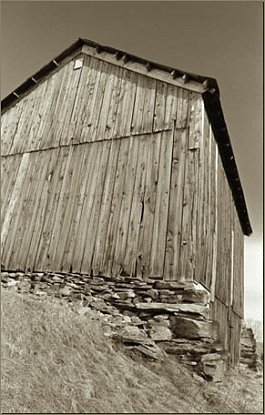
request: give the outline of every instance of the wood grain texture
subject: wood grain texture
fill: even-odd
[[[34,96],[29,100],[32,112],[40,113],[42,107],[33,105],[39,96],[43,97],[49,85],[51,97],[44,109],[44,118],[51,114],[49,105],[55,108],[63,104],[62,118],[58,124],[49,121],[46,127],[40,123],[35,126],[37,147],[44,141],[38,136],[40,130],[47,132],[49,144],[49,134],[56,124],[64,146],[70,145],[73,137],[76,145],[84,141],[80,150],[71,147],[65,164],[66,151],[59,151],[58,162],[65,174],[61,179],[59,166],[47,189],[49,200],[46,205],[47,210],[43,217],[43,228],[30,224],[33,242],[19,235],[27,243],[26,252],[35,242],[35,234],[39,231],[44,233],[37,244],[36,267],[64,269],[91,270],[91,262],[97,272],[117,273],[123,269],[130,274],[153,275],[167,279],[197,279],[209,287],[215,287],[218,298],[227,304],[230,266],[229,261],[229,232],[232,222],[224,206],[228,204],[232,208],[233,204],[221,161],[217,159],[216,146],[200,95],[179,89],[174,90],[172,86],[140,76],[120,68],[114,68],[91,57],[86,57],[81,71],[73,71],[70,63],[57,73],[55,77],[34,90]],[[8,192],[12,174],[4,164],[3,171],[6,177],[4,188]],[[71,116],[65,106],[65,93],[74,104]],[[70,120],[71,141],[63,131],[66,119]],[[82,160],[87,160],[96,172],[86,171]],[[86,144],[96,139],[97,145],[89,150]],[[219,275],[217,285],[212,282],[212,275]],[[33,205],[28,218],[36,218]],[[89,112],[85,111],[86,97],[90,103]],[[92,108],[97,108],[97,117],[93,118]],[[68,86],[74,79],[74,87],[67,91]],[[24,233],[24,224],[18,227],[20,233]],[[3,207],[4,214],[9,202],[5,201]],[[39,200],[36,189],[32,188],[35,197]],[[158,129],[157,133],[148,132],[153,128]],[[106,129],[106,125],[112,122],[113,127]],[[21,264],[29,261],[20,258]],[[161,134],[160,129],[170,130]],[[88,153],[86,158],[83,152],[84,148]],[[77,238],[82,228],[82,237]],[[84,244],[88,237],[91,243]],[[78,248],[74,248],[75,237]],[[125,134],[121,140],[118,134]],[[25,192],[31,193],[29,186]],[[236,269],[241,266],[239,260]],[[50,161],[48,157],[44,166]]]
[[[41,83],[28,95],[23,98],[3,115],[2,132],[2,154],[6,155],[38,150],[79,143],[126,137],[147,133],[172,129],[177,116],[177,112],[180,111],[177,128],[187,128],[189,92],[175,86],[126,69],[84,54],[78,57],[82,62],[82,67],[74,71],[74,60],[69,62]]]
[[[39,85],[4,114],[2,120],[2,208],[2,265],[8,269],[75,272],[112,275],[124,274],[142,278],[148,277],[169,280],[198,280],[210,290],[214,316],[220,323],[220,331],[226,348],[231,351],[234,363],[238,360],[239,352],[240,320],[244,314],[243,261],[244,239],[233,198],[205,109],[201,95],[160,79],[129,69],[128,65],[114,65],[109,61],[90,55],[83,54],[78,57],[83,62],[79,69],[74,70],[74,60],[70,61]]]
[[[139,139],[131,137],[128,143],[128,149],[127,162],[124,168],[124,184],[120,198],[120,212],[118,222],[118,229],[116,239],[113,245],[115,254],[113,259],[112,272],[115,275],[123,271],[125,267],[125,259],[128,235],[132,201],[133,196],[138,162],[139,146]],[[111,240],[111,222],[108,227],[108,236],[106,240],[107,246]],[[106,254],[104,260],[107,265],[109,257],[105,248]]]
[[[24,154],[21,159],[19,167],[9,203],[6,212],[2,226],[1,233],[1,246],[2,254],[4,258],[3,262],[7,268],[8,266],[10,256],[8,252],[11,244],[11,250],[12,248],[12,243],[15,237],[15,233],[10,232],[11,228],[15,228],[19,217],[18,215],[19,207],[21,206],[23,197],[22,192],[23,184],[25,184],[25,178],[27,174],[27,166],[29,162],[29,154]],[[4,257],[5,253],[7,255]]]
[[[161,136],[160,162],[157,186],[157,193],[155,211],[151,257],[150,262],[151,274],[156,278],[162,278],[164,273],[164,262],[168,216],[169,196],[170,187],[171,167],[172,158],[173,136],[172,132],[164,132]]]

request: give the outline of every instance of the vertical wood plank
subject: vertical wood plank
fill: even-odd
[[[62,122],[59,135],[60,139],[60,145],[67,145],[71,144],[72,140],[71,121],[72,114],[74,107],[77,94],[78,90],[78,86],[83,68],[83,65],[81,69],[74,70],[74,63],[72,60],[68,65],[69,69],[68,76],[68,80],[67,87],[65,92],[64,97],[60,111],[60,117]]]
[[[85,248],[86,244],[90,243],[89,239],[89,235],[87,233],[87,229],[89,224],[89,220],[93,204],[96,188],[96,175],[100,168],[101,151],[102,151],[101,143],[94,143],[93,145],[89,144],[86,144],[86,150],[89,154],[89,157],[86,166],[84,170],[84,174],[85,190],[82,199],[82,209],[77,232],[78,237],[76,240],[74,251],[73,250],[72,267],[74,272],[85,272],[89,273],[91,271],[89,270],[82,269],[82,262]]]
[[[13,106],[5,113],[1,115],[1,156],[5,156],[9,154],[9,149],[11,145],[10,125],[12,114],[14,110],[15,106]]]
[[[146,170],[147,155],[148,143],[147,138],[141,136],[139,144],[138,162],[135,180],[133,196],[131,203],[131,208],[128,232],[126,251],[124,262],[125,268],[129,271],[130,275],[142,275],[141,270],[141,263],[142,253],[138,249],[138,244],[139,234],[143,225],[142,220],[143,222],[144,197],[144,193]]]
[[[66,204],[64,208],[63,217],[60,229],[58,236],[58,241],[57,246],[55,252],[55,264],[63,271],[67,271],[69,268],[66,267],[64,263],[64,259],[68,252],[68,242],[73,236],[69,233],[72,222],[74,213],[76,194],[79,184],[80,177],[80,173],[83,148],[80,146],[75,146],[73,149],[72,161],[71,166],[71,177],[68,184]]]
[[[84,103],[82,107],[82,111],[80,111],[79,122],[80,128],[78,125],[76,133],[79,138],[81,142],[89,142],[91,139],[91,134],[93,118],[94,108],[97,95],[97,91],[99,87],[100,78],[101,74],[101,62],[97,59],[91,58],[89,72],[89,77],[85,85],[85,89],[86,91]]]
[[[72,208],[73,211],[72,218],[69,228],[68,236],[63,254],[63,260],[62,258],[63,268],[66,271],[72,269],[73,265],[73,256],[74,250],[79,238],[81,237],[82,229],[78,235],[78,228],[80,221],[81,213],[83,206],[84,193],[85,193],[87,184],[86,177],[86,171],[89,167],[91,162],[91,156],[91,152],[88,148],[89,144],[86,144],[79,147],[80,150],[81,151],[74,156],[79,160],[80,168],[78,173],[77,184],[73,183],[75,190],[74,206]]]
[[[41,134],[44,138],[41,145],[41,148],[49,148],[58,146],[60,137],[58,135],[57,122],[57,118],[61,116],[60,112],[62,107],[61,92],[63,89],[64,83],[66,79],[66,74],[69,66],[70,67],[71,63],[62,68],[52,76],[54,79],[54,85],[53,89],[49,91],[50,99],[48,97],[49,105],[46,117]]]
[[[169,212],[167,232],[165,265],[164,278],[167,280],[177,280],[179,276],[178,272],[181,231],[182,206],[183,196],[184,171],[185,163],[185,147],[187,144],[187,131],[176,130],[174,136],[172,161],[171,172],[169,207]]]
[[[154,131],[160,131],[164,129],[164,124],[166,108],[167,85],[165,82],[157,81],[156,97],[155,102],[154,127]]]
[[[7,145],[3,147],[3,154],[10,154],[14,153],[14,155],[17,151],[17,146],[20,145],[20,139],[19,128],[23,118],[23,103],[24,102],[20,101],[12,108],[11,109],[11,116],[8,124],[7,137]]]
[[[32,93],[35,97],[34,98],[34,106],[32,110],[30,118],[24,133],[26,139],[24,143],[23,150],[24,151],[36,150],[38,145],[38,132],[42,121],[43,113],[43,108],[42,106],[46,99],[47,93],[48,83],[49,82],[45,81],[39,85]]]
[[[176,128],[187,128],[188,126],[189,108],[190,92],[182,88],[178,88],[178,98],[177,96],[178,104],[178,115],[176,124]]]
[[[44,169],[46,174],[42,180],[42,189],[41,194],[39,198],[39,203],[38,214],[36,222],[36,227],[32,237],[31,244],[29,251],[30,258],[29,262],[33,267],[34,270],[37,267],[36,258],[40,242],[43,236],[43,225],[47,211],[48,206],[50,198],[50,183],[51,179],[57,160],[58,149],[51,151],[44,151],[45,165]]]
[[[81,133],[84,121],[85,118],[90,109],[90,105],[92,92],[91,87],[92,80],[96,72],[95,72],[93,64],[95,65],[96,60],[86,54],[83,58],[82,69],[80,76],[78,85],[76,98],[74,103],[69,129],[69,135],[73,144],[81,142]]]
[[[109,108],[107,120],[106,125],[105,135],[104,138],[107,139],[111,139],[115,137],[116,120],[118,116],[118,108],[122,99],[123,95],[122,94],[122,89],[124,84],[123,77],[124,69],[120,67],[116,67],[114,73],[114,82],[110,100],[111,104]]]
[[[78,183],[79,177],[79,173],[81,165],[80,161],[81,157],[82,148],[74,146],[72,152],[71,163],[69,169],[69,176],[67,185],[67,189],[65,189],[65,202],[62,206],[62,213],[60,222],[60,226],[58,230],[56,247],[54,249],[52,261],[53,261],[53,267],[57,267],[62,271],[66,271],[64,266],[63,259],[65,253],[68,237],[69,239],[69,229],[71,225],[75,199]]]
[[[137,74],[133,72],[125,71],[124,72],[125,83],[124,88],[124,95],[122,100],[119,106],[118,113],[121,117],[121,122],[117,124],[117,127],[115,135],[117,137],[129,137],[131,134],[131,127],[134,107],[134,103],[136,94],[137,82]]]
[[[157,193],[154,224],[152,249],[151,256],[151,269],[153,277],[161,278],[163,277],[164,269],[164,263],[166,240],[166,236],[168,217],[169,194],[170,186],[170,180],[172,156],[173,138],[172,131],[168,132],[163,132],[161,139],[161,148],[160,159],[159,174],[157,186]]]
[[[28,174],[26,179],[27,185],[23,191],[23,203],[21,209],[20,216],[16,232],[16,236],[15,243],[13,249],[15,253],[15,261],[17,268],[23,270],[25,261],[26,260],[25,255],[26,251],[24,243],[24,240],[28,230],[29,224],[30,215],[32,207],[32,195],[34,191],[34,176],[36,169],[37,160],[36,153],[30,153],[29,157]]]
[[[97,136],[98,132],[98,125],[100,121],[101,115],[102,107],[104,107],[104,98],[106,101],[105,92],[108,93],[110,89],[108,86],[108,82],[110,85],[110,65],[107,63],[102,61],[100,71],[100,76],[96,95],[94,103],[93,111],[93,115],[91,119],[91,123],[90,138],[91,141],[96,141],[101,138]]]
[[[13,155],[15,156],[2,157],[1,162],[1,229],[3,229],[3,224],[12,194],[16,180],[18,171],[22,157],[22,155]]]
[[[146,77],[145,82],[145,87],[144,102],[143,111],[142,122],[141,133],[151,133],[153,129],[154,117],[155,106],[156,90],[156,80],[151,78]]]
[[[137,84],[136,93],[133,112],[131,127],[132,134],[139,134],[142,132],[143,116],[144,108],[145,92],[146,84],[145,77],[138,74],[137,79]]]
[[[93,199],[94,199],[90,210],[90,215],[87,230],[87,236],[89,240],[89,244],[85,244],[82,263],[82,271],[87,272],[91,272],[93,260],[95,240],[101,203],[106,172],[109,154],[110,146],[110,142],[105,143],[100,141],[100,148],[101,156],[98,170],[95,173],[94,180],[96,183],[96,187]]]
[[[105,139],[105,133],[107,128],[107,122],[110,109],[112,105],[111,99],[115,82],[117,77],[116,76],[116,71],[117,71],[115,66],[111,66],[108,68],[107,81],[106,86],[103,92],[104,96],[103,95],[102,103],[98,119],[98,122],[95,130],[96,130],[94,134],[95,135],[94,140],[100,140]]]
[[[1,239],[1,248],[3,255],[4,259],[7,250],[6,243],[7,236],[12,237],[9,233],[12,225],[13,230],[13,225],[17,219],[17,208],[20,203],[20,197],[21,191],[25,177],[26,177],[29,160],[29,154],[27,153],[22,156],[20,165],[18,171],[17,177],[12,193],[8,207],[8,210],[6,214],[4,222],[2,226]],[[6,257],[6,262],[8,263],[9,258]],[[3,247],[5,248],[3,251]],[[13,236],[14,238],[14,233]]]
[[[56,261],[56,252],[58,241],[58,237],[62,228],[62,224],[64,217],[66,204],[69,197],[69,189],[74,166],[73,161],[73,148],[71,145],[67,150],[67,157],[65,171],[63,177],[61,186],[61,190],[56,212],[55,220],[53,229],[49,239],[49,247],[47,241],[46,251],[45,266],[48,270],[53,268],[58,269],[60,265]]]
[[[96,275],[104,272],[104,253],[106,240],[112,200],[115,183],[116,174],[118,166],[117,165],[119,153],[121,142],[121,140],[113,140],[110,144],[110,149],[108,166],[106,174],[100,209],[99,221],[98,222],[97,234],[95,242],[95,246],[92,266],[93,270]]]
[[[35,155],[36,164],[34,165],[33,172],[34,179],[32,182],[33,189],[32,193],[30,197],[32,205],[32,210],[28,213],[27,222],[28,220],[27,232],[25,236],[25,241],[23,241],[23,255],[21,259],[23,259],[23,269],[27,270],[27,263],[30,252],[31,241],[35,232],[37,225],[39,214],[39,206],[40,196],[42,192],[42,186],[38,186],[40,182],[41,184],[44,179],[46,170],[45,158],[45,154],[41,152],[36,152]],[[30,257],[29,263],[30,263],[29,269],[33,268]]]
[[[152,134],[148,142],[148,150],[146,174],[146,179],[143,212],[143,216],[142,220],[143,224],[140,235],[138,247],[139,255],[141,255],[141,266],[137,268],[138,276],[147,277],[152,277],[150,269],[150,258],[152,246],[152,241],[154,221],[155,214],[156,198],[159,169],[160,148],[161,142],[161,133],[156,134]]]
[[[112,273],[115,275],[119,274],[124,268],[124,260],[126,252],[126,247],[128,234],[131,206],[137,169],[139,146],[139,138],[130,137],[128,141],[128,149],[127,162],[124,168],[124,182],[120,199],[120,211],[118,221],[116,240],[114,243],[114,261],[112,267]],[[109,223],[106,241],[108,247],[112,242],[111,222]],[[105,269],[110,260],[108,250],[107,252],[105,247],[104,259]]]
[[[49,183],[48,198],[45,210],[45,215],[42,227],[41,233],[41,237],[39,243],[35,261],[35,267],[43,269],[46,267],[47,253],[51,237],[54,224],[54,219],[56,214],[56,210],[60,193],[66,161],[68,153],[65,148],[58,149],[54,150],[55,155],[55,159],[58,162],[53,166],[51,166],[50,172],[48,178]],[[59,271],[59,261],[57,264],[57,268]]]
[[[119,230],[119,221],[121,214],[122,195],[124,191],[125,184],[126,170],[128,162],[129,148],[129,144],[130,140],[128,138],[121,141],[120,148],[117,165],[116,175],[114,188],[113,193],[109,218],[108,229],[106,236],[106,242],[104,250],[104,269],[106,269],[107,275],[113,275],[114,271],[113,269],[116,262],[115,254],[117,237]]]

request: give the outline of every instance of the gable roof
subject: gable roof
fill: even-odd
[[[245,235],[249,235],[253,232],[250,223],[246,204],[231,144],[220,101],[220,95],[217,81],[213,78],[194,74],[171,67],[159,64],[128,53],[108,46],[104,46],[91,40],[80,38],[78,40],[34,74],[8,95],[1,102],[2,113],[6,112],[7,110],[28,93],[40,82],[50,75],[69,60],[81,52],[84,47],[88,47],[92,51],[94,56],[99,55],[103,53],[117,61],[122,60],[124,67],[128,63],[140,65],[140,70],[149,76],[160,77],[166,82],[172,83],[183,88],[194,90],[201,93],[204,101],[205,107],[218,147],[219,152],[234,200],[243,232]]]

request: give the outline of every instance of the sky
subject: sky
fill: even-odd
[[[254,234],[245,238],[245,318],[263,319],[263,248],[262,241],[263,161],[263,95],[263,58],[262,54],[263,44],[262,22],[263,14],[262,2],[248,1],[98,1],[1,1],[1,97],[3,98],[21,83],[81,36],[160,63],[201,75],[207,75],[217,79],[220,89],[222,106],[234,152]]]

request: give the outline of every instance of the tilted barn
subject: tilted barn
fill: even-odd
[[[243,271],[243,252],[244,236],[251,233],[247,210],[229,137],[220,102],[218,85],[214,79],[195,75],[157,64],[87,40],[80,39],[36,73],[2,101],[2,268],[6,270],[21,270],[56,271],[110,275],[127,274],[137,277],[176,281],[199,281],[211,292],[212,317],[219,322],[220,332],[226,349],[230,350],[232,363],[237,363],[239,356],[240,330],[244,304]]]

